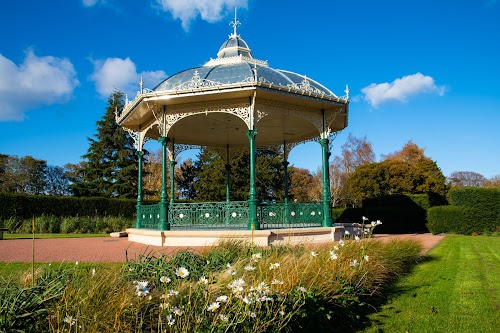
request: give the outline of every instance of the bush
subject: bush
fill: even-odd
[[[461,206],[437,206],[429,209],[427,213],[428,224],[427,225],[428,229],[434,234],[442,233],[475,234],[495,232],[500,231],[500,222],[493,212],[488,212],[480,208],[467,207]]]
[[[43,215],[59,217],[74,216],[118,216],[133,217],[136,211],[136,201],[132,199],[91,198],[63,197],[8,194],[0,194],[0,219],[8,219],[14,217],[20,219],[26,219]]]

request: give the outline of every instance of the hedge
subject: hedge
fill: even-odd
[[[91,198],[77,197],[61,197],[37,195],[24,195],[0,194],[0,219],[7,219],[11,218],[24,219],[28,219],[33,216],[37,217],[42,215],[59,217],[78,216],[114,216],[133,217],[136,211],[136,201],[132,199]]]
[[[388,206],[355,208],[337,209],[332,209],[332,216],[335,223],[362,223],[362,216],[369,218],[368,223],[372,221],[380,220],[383,224],[374,229],[374,233],[410,233],[427,231],[426,226],[426,211],[414,203],[409,206]]]
[[[433,234],[442,233],[455,233],[464,234],[498,232],[500,231],[500,189],[482,188],[462,188],[450,190],[450,199],[453,206],[443,206],[433,207],[428,210],[427,217],[428,222],[427,227]]]

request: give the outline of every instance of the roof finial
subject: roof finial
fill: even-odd
[[[348,101],[349,97],[349,93],[350,91],[347,84],[346,86],[346,90],[344,91],[346,94],[346,98]]]
[[[237,19],[237,9],[235,6],[235,15],[234,20],[229,23],[229,24],[233,26],[234,30],[233,34],[232,36],[236,37],[237,35],[237,26],[241,25],[241,21],[240,23]]]
[[[141,76],[139,84],[140,84],[140,92],[142,95],[143,91],[143,85],[144,87],[143,77]]]

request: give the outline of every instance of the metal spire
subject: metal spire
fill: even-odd
[[[237,19],[237,9],[235,6],[235,15],[234,20],[229,23],[229,25],[232,25],[234,29],[233,36],[237,37],[237,26],[241,25],[241,21],[240,23]]]
[[[144,84],[142,76],[141,76],[139,84],[140,84],[140,92],[142,95],[143,91],[143,88]]]

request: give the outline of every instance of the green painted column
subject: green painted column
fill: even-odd
[[[171,160],[170,162],[169,160],[170,176],[170,204],[174,204],[175,192],[175,166],[177,162],[175,160]]]
[[[143,163],[143,158],[144,152],[142,151],[137,151],[136,154],[138,157],[138,192],[136,208],[136,221],[135,228],[140,229],[141,229],[142,211],[142,205],[143,197],[142,199],[143,193],[142,185]]]
[[[323,215],[323,220],[322,227],[333,227],[333,221],[331,213],[331,194],[330,189],[329,166],[329,156],[328,145],[329,139],[320,139],[319,142],[321,146],[322,150],[322,193]]]
[[[284,168],[284,223],[289,223],[289,192],[288,194],[289,188],[289,181],[288,168],[289,162],[285,159],[282,163],[282,164]]]
[[[259,223],[257,215],[258,199],[257,191],[256,186],[256,167],[255,144],[255,138],[257,134],[257,130],[248,130],[246,134],[249,139],[250,171],[250,180],[249,201],[248,199],[249,207],[249,215],[248,230],[259,230]]]
[[[160,198],[160,217],[159,230],[170,230],[170,225],[168,222],[168,208],[167,195],[166,184],[167,176],[166,172],[167,156],[167,144],[170,138],[166,137],[161,137],[157,140],[161,143],[162,159],[162,184]]]

